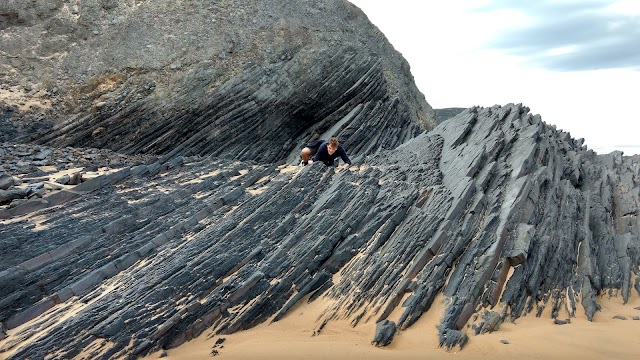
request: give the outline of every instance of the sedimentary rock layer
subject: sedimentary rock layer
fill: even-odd
[[[317,333],[331,320],[345,317],[354,323],[378,322],[378,332],[371,335],[377,345],[387,345],[396,333],[411,326],[431,306],[436,295],[443,292],[448,304],[439,329],[442,346],[465,345],[472,315],[499,304],[506,308],[501,317],[486,315],[482,329],[497,328],[498,322],[549,307],[554,318],[560,310],[584,311],[589,319],[598,316],[597,293],[618,292],[625,301],[631,291],[640,291],[637,275],[639,264],[637,158],[615,153],[600,156],[582,146],[582,141],[545,124],[522,105],[468,109],[432,130],[382,154],[363,156],[353,169],[337,171],[320,164],[302,167],[230,160],[216,157],[182,157],[122,169],[104,178],[83,183],[72,195],[17,217],[2,209],[0,250],[8,259],[0,264],[2,340],[0,350],[11,352],[12,358],[39,357],[49,354],[67,358],[82,352],[92,358],[135,356],[160,348],[172,348],[209,330],[230,333],[287,316],[287,310],[301,300],[332,299],[317,325]]]
[[[354,153],[372,153],[379,149],[389,149],[435,125],[435,114],[415,85],[407,63],[359,9],[344,0],[298,1],[268,0],[258,2],[193,0],[176,2],[172,0],[139,0],[105,1],[52,0],[30,2],[10,1],[0,5],[0,141],[38,142],[46,145],[109,148],[124,153],[139,153],[224,156],[228,158],[266,162],[283,160],[300,145],[322,136],[338,135],[352,147]],[[374,138],[364,137],[362,133],[377,134]]]
[[[175,109],[152,100],[140,101],[129,107],[95,114],[89,113],[78,119],[74,118],[60,125],[59,129],[42,137],[39,142],[50,143],[60,146],[76,145],[106,147],[127,153],[150,153],[175,155],[214,155],[243,160],[274,162],[285,160],[293,152],[299,152],[300,146],[315,139],[337,135],[355,156],[364,153],[374,153],[383,149],[391,149],[419,133],[421,128],[404,103],[392,97],[383,74],[382,62],[376,58],[359,54],[355,48],[339,48],[319,51],[301,51],[284,61],[264,66],[254,66],[199,99],[197,105]],[[188,104],[187,100],[175,99],[178,104]],[[195,88],[187,92],[190,96],[199,90]]]

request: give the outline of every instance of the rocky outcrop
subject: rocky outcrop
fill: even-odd
[[[615,153],[599,156],[564,132],[546,124],[521,104],[467,109],[435,127],[435,114],[414,86],[408,65],[358,9],[344,1],[262,1],[78,0],[8,1],[0,3],[0,142],[0,176],[0,351],[11,358],[73,357],[104,358],[136,357],[157,349],[175,347],[210,330],[222,334],[281,319],[298,303],[325,297],[332,299],[316,326],[316,335],[334,319],[376,323],[372,344],[384,347],[428,311],[439,293],[444,295],[447,307],[437,331],[442,347],[464,346],[471,334],[499,331],[500,322],[548,309],[556,324],[568,324],[578,310],[591,319],[598,315],[597,294],[619,294],[625,303],[632,291],[639,291],[640,242],[638,224],[638,158]],[[339,171],[320,164],[295,168],[299,147],[309,140],[337,135],[357,166]]]
[[[0,48],[0,130],[0,141],[37,141],[45,145],[108,148],[127,154],[144,153],[179,155],[213,155],[236,159],[269,162],[285,160],[303,144],[319,137],[338,135],[355,155],[391,149],[435,124],[435,114],[414,84],[407,63],[358,8],[343,0],[331,0],[299,2],[276,0],[254,2],[238,1],[104,0],[96,1],[58,0],[29,2],[9,1],[0,6],[0,28],[3,38]]]
[[[460,108],[456,107],[454,108],[450,108],[434,109],[435,113],[436,123],[440,124],[444,121],[457,115],[463,111],[467,109],[465,108]]]
[[[91,358],[133,357],[156,349],[176,347],[209,329],[228,334],[267,321],[279,321],[296,303],[326,297],[333,300],[317,324],[317,334],[333,319],[349,318],[354,326],[367,321],[379,324],[372,341],[379,346],[390,343],[397,332],[408,328],[429,310],[437,294],[443,293],[448,304],[438,330],[442,346],[463,346],[468,340],[472,318],[482,318],[478,332],[499,331],[499,322],[548,309],[553,319],[583,310],[589,319],[599,315],[596,294],[618,293],[625,302],[631,291],[640,291],[636,277],[640,261],[638,221],[638,159],[617,153],[599,156],[566,133],[544,123],[524,106],[511,104],[503,107],[472,108],[388,152],[363,156],[353,169],[337,171],[321,164],[299,167],[212,157],[178,157],[120,169],[111,176],[75,186],[74,196],[1,222],[0,252],[10,255],[0,266],[0,320],[9,333],[0,345],[12,358],[39,357],[51,352],[66,358],[82,353]],[[500,313],[486,311],[496,306],[503,309]]]
[[[156,161],[154,157],[141,155],[125,156],[102,149],[82,149],[66,148],[60,149],[22,144],[0,143],[0,206],[9,205],[0,218],[5,218],[17,215],[21,211],[35,207],[42,207],[50,196],[58,196],[56,192],[109,173],[123,166],[129,166]]]

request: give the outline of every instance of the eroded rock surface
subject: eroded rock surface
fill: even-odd
[[[330,0],[295,2],[278,0],[256,1],[93,0],[11,1],[0,4],[0,141],[27,142],[36,141],[45,145],[107,148],[128,154],[145,153],[179,155],[214,155],[241,160],[268,162],[284,160],[301,145],[324,135],[339,134],[353,154],[367,154],[383,149],[391,149],[435,124],[435,114],[415,85],[407,63],[359,9],[344,0]]]
[[[303,167],[211,157],[177,157],[120,169],[112,174],[83,183],[43,205],[0,222],[0,252],[9,259],[0,263],[0,317],[3,327],[0,351],[9,351],[11,358],[39,357],[53,353],[66,358],[82,353],[92,358],[137,356],[162,348],[173,348],[213,328],[217,333],[230,333],[281,318],[301,299],[332,298],[317,326],[316,334],[333,319],[348,318],[354,325],[367,321],[381,324],[373,342],[384,345],[393,339],[393,334],[411,326],[430,308],[437,294],[444,293],[447,304],[437,335],[444,347],[462,346],[468,340],[467,325],[473,315],[482,316],[494,305],[505,305],[504,316],[515,319],[528,312],[539,314],[548,306],[556,319],[560,310],[584,311],[590,320],[597,315],[596,295],[606,292],[619,293],[625,302],[631,291],[640,291],[637,279],[640,254],[638,223],[638,159],[617,153],[598,156],[568,134],[544,123],[525,106],[512,105],[469,109],[400,146],[380,154],[363,155],[354,168],[338,171],[320,164]],[[502,318],[494,316],[484,318],[487,328],[497,329]]]

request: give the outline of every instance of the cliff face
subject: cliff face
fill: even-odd
[[[296,303],[327,297],[333,300],[316,326],[317,333],[336,317],[379,324],[373,343],[384,346],[428,311],[437,294],[443,293],[448,303],[438,331],[443,346],[464,346],[469,334],[490,331],[502,321],[550,308],[552,317],[583,311],[590,320],[598,314],[597,294],[618,293],[625,302],[631,291],[640,291],[637,274],[640,264],[638,158],[615,153],[600,157],[520,104],[467,109],[426,132],[434,123],[433,112],[413,85],[407,64],[356,8],[343,1],[57,1],[6,1],[0,7],[2,102],[2,139],[14,142],[0,144],[0,351],[12,358],[70,357],[111,358],[142,355],[157,349],[175,347],[206,332],[228,333],[283,318]],[[291,166],[304,141],[336,134],[357,166],[339,171],[317,163],[306,167]],[[40,144],[15,144],[19,141],[33,139]]]
[[[68,358],[82,351],[93,359],[143,354],[154,349],[175,347],[205,332],[229,333],[267,321],[277,321],[301,300],[312,301],[322,296],[334,299],[316,326],[319,333],[331,319],[347,317],[354,324],[373,321],[380,325],[373,341],[382,346],[392,341],[395,333],[410,326],[428,310],[439,292],[449,301],[439,329],[442,346],[463,346],[470,334],[492,330],[502,321],[550,307],[553,318],[583,312],[591,319],[598,314],[597,293],[616,291],[625,302],[631,291],[640,291],[637,275],[640,258],[638,219],[638,160],[616,153],[598,156],[568,134],[547,125],[519,104],[500,107],[469,109],[391,151],[366,157],[359,167],[337,172],[318,163],[305,167],[265,165],[214,158],[178,157],[165,163],[121,167],[115,171],[1,212],[2,253],[7,255],[0,272],[2,306],[0,315],[6,328],[15,329],[0,346],[16,359],[52,353]],[[474,314],[482,315],[485,323],[472,324]],[[505,309],[502,313],[488,312],[496,304]]]
[[[0,28],[2,32],[0,77],[4,84],[4,141],[16,136],[58,146],[81,146],[106,147],[123,152],[209,154],[263,161],[283,160],[300,145],[319,136],[338,135],[356,154],[394,147],[423,130],[435,126],[435,115],[413,82],[407,63],[357,8],[345,1],[169,1],[58,0],[30,2],[11,1],[0,6]],[[25,134],[36,120],[42,125],[37,133]],[[381,135],[376,141],[362,135],[364,131]],[[23,121],[25,112],[31,115],[27,124]],[[27,98],[34,106],[28,111]]]

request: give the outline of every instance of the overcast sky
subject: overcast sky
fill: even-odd
[[[492,1],[474,0],[425,1],[411,0],[349,0],[365,12],[369,18],[387,37],[396,49],[408,60],[417,85],[433,108],[504,105],[508,103],[523,103],[546,122],[571,133],[574,138],[585,138],[588,147],[600,153],[607,153],[615,149],[624,151],[626,156],[640,151],[640,0],[613,1],[607,0],[496,0]]]

